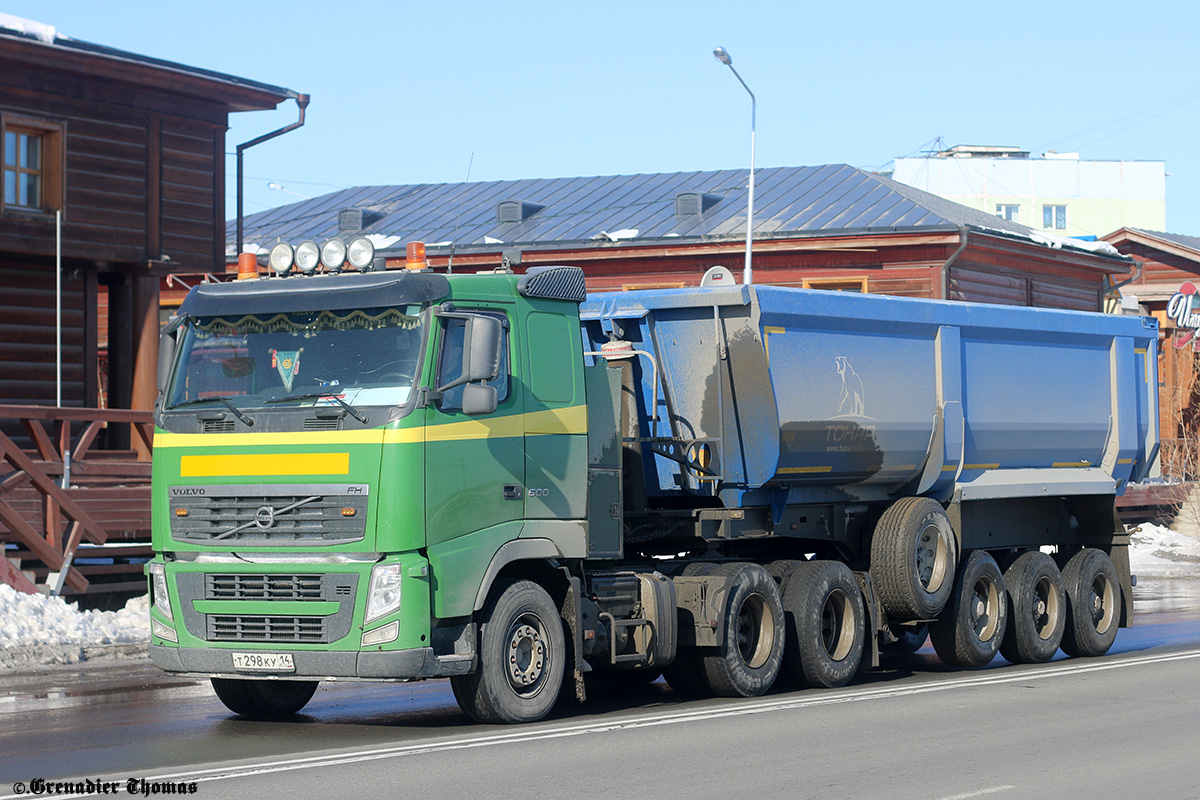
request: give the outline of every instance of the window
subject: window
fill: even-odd
[[[457,379],[462,373],[462,353],[465,330],[465,320],[451,318],[446,320],[438,376],[438,385],[444,385]],[[508,323],[504,312],[472,311],[472,313],[496,317],[501,320],[506,334],[501,347],[501,357],[497,378],[486,383],[496,388],[498,403],[503,403],[509,396],[509,360],[507,339]],[[463,384],[446,390],[440,402],[440,410],[445,411],[456,411],[462,408]]]
[[[837,278],[819,278],[803,279],[801,288],[860,293],[867,293],[868,289],[867,284],[869,280],[865,277]]]
[[[995,208],[996,210],[996,216],[1005,220],[1020,223],[1019,205],[1015,204],[997,204]]]
[[[1064,230],[1067,228],[1066,217],[1067,207],[1064,205],[1043,205],[1043,228],[1047,229]]]
[[[63,151],[64,127],[59,124],[7,115],[0,116],[0,128],[4,134],[0,138],[0,168],[3,174],[0,198],[0,210],[26,212],[51,212],[63,208]]]

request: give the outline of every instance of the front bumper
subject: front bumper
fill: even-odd
[[[436,656],[430,647],[403,650],[354,652],[291,651],[296,671],[272,673],[237,671],[233,665],[232,651],[228,649],[179,647],[150,644],[150,656],[154,664],[168,673],[198,674],[207,677],[233,677],[247,679],[323,679],[328,678],[373,680],[435,678],[466,674],[472,670],[473,658],[461,656]]]

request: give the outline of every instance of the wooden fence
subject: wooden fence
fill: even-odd
[[[148,458],[139,460],[136,450],[102,449],[99,439],[118,437],[102,434],[129,425],[128,441],[141,441],[148,453],[152,447],[153,427],[151,412],[123,410],[0,405],[0,544],[5,545],[0,558],[0,581],[24,592],[77,593],[128,591],[144,586],[140,563],[150,552],[151,465]],[[28,447],[24,449],[2,430],[15,430],[14,420],[25,432]]]

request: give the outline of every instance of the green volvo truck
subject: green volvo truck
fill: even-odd
[[[153,466],[152,659],[167,672],[211,678],[217,697],[235,713],[268,717],[296,713],[323,681],[449,679],[461,709],[479,722],[510,723],[542,719],[562,695],[583,700],[592,674],[617,687],[664,677],[685,695],[755,696],[775,685],[839,687],[886,652],[930,640],[943,661],[960,666],[1049,660],[1060,648],[1073,655],[1102,655],[1133,615],[1126,535],[1115,512],[1115,496],[1148,471],[1157,454],[1154,320],[754,286],[585,294],[583,272],[574,266],[456,275],[410,270],[261,278],[197,286],[162,333]]]

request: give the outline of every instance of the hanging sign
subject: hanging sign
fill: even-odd
[[[1190,282],[1185,282],[1177,293],[1171,297],[1167,307],[1167,315],[1175,324],[1178,330],[1173,339],[1174,346],[1181,349],[1191,343],[1194,347],[1199,340],[1195,340],[1197,330],[1200,326],[1200,298],[1197,294],[1197,288]]]

